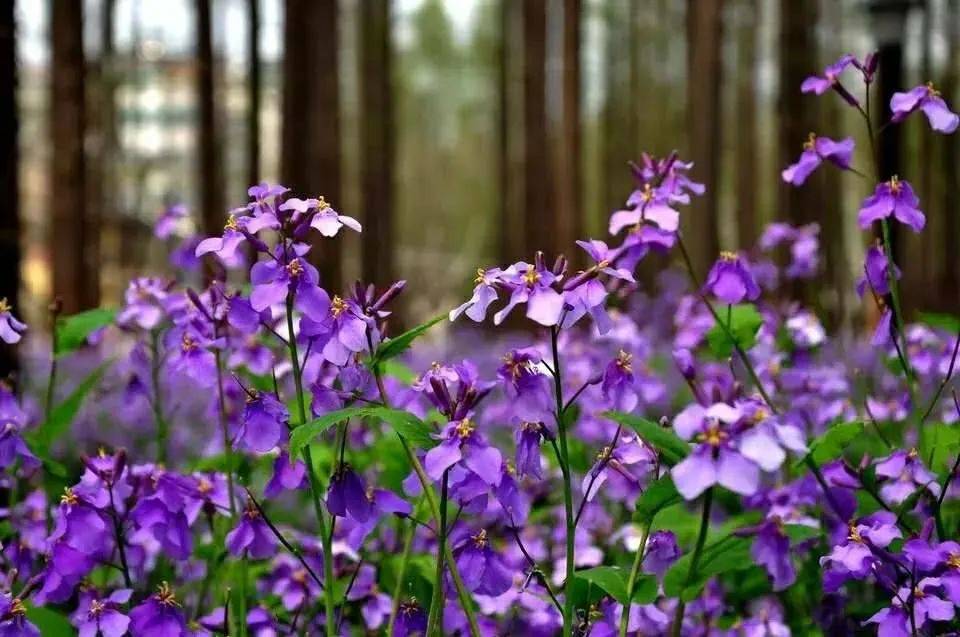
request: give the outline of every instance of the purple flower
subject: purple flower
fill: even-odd
[[[287,433],[287,423],[289,416],[287,409],[273,393],[253,390],[247,398],[241,421],[240,429],[235,438],[235,442],[239,448],[260,453],[264,453],[271,450],[283,441]]]
[[[160,279],[147,277],[142,277],[131,280],[125,293],[125,305],[117,315],[117,324],[123,327],[134,327],[144,330],[151,330],[159,326],[166,314],[164,306],[168,296],[169,283]]]
[[[624,228],[642,225],[649,223],[662,230],[669,232],[676,232],[679,227],[679,212],[670,206],[668,197],[658,189],[654,189],[650,183],[645,183],[642,188],[633,192],[627,202],[627,209],[614,212],[611,216],[609,223],[609,231],[611,235],[616,235]]]
[[[249,217],[237,217],[231,213],[225,224],[222,236],[203,239],[197,246],[194,254],[199,257],[212,253],[225,262],[231,262],[234,258],[237,250],[245,238],[244,231]]]
[[[496,486],[500,483],[502,458],[499,450],[487,444],[486,439],[476,431],[476,427],[469,417],[465,417],[460,420],[448,422],[441,435],[442,442],[428,451],[425,458],[424,466],[427,474],[434,480],[440,480],[445,472],[460,461],[469,469],[489,485]]]
[[[836,91],[849,103],[854,106],[858,104],[857,100],[840,84],[839,76],[851,64],[858,65],[856,59],[851,54],[845,54],[836,61],[825,68],[822,76],[808,76],[801,85],[801,93],[814,93],[819,96],[831,89]]]
[[[919,200],[908,182],[900,180],[897,176],[893,176],[889,181],[879,184],[876,188],[874,194],[866,198],[862,204],[858,214],[858,221],[861,228],[866,229],[875,221],[892,217],[909,227],[916,232],[920,232],[925,224],[925,217],[922,211],[918,208]]]
[[[324,359],[337,366],[345,366],[352,355],[368,349],[367,334],[369,329],[374,329],[358,304],[352,299],[345,300],[335,295],[328,305],[328,309],[322,317],[306,316],[300,323],[302,336],[317,339],[315,346],[321,350]],[[374,338],[374,345],[378,340]]]
[[[350,517],[360,523],[366,522],[373,514],[372,498],[368,496],[367,489],[360,476],[347,464],[343,464],[335,472],[328,487],[326,505],[331,514],[342,517]]]
[[[42,637],[39,629],[25,617],[27,610],[21,599],[12,597],[9,593],[0,594],[0,637]]]
[[[121,637],[126,634],[131,619],[121,612],[120,607],[128,602],[132,594],[131,589],[120,589],[103,598],[89,591],[82,592],[80,596],[80,602],[71,619],[73,624],[78,630],[78,637]]]
[[[22,333],[27,329],[26,325],[15,318],[12,313],[12,309],[6,298],[0,298],[0,339],[9,344],[16,344],[21,338]]]
[[[753,276],[739,255],[729,252],[722,252],[719,259],[715,262],[709,273],[704,286],[704,292],[713,294],[721,301],[729,305],[739,304],[745,300],[750,301],[757,299],[761,291]]]
[[[893,513],[882,511],[866,517],[857,523],[851,523],[848,528],[848,534],[839,544],[834,547],[829,555],[820,558],[820,564],[825,568],[824,581],[824,589],[828,592],[834,592],[849,579],[862,579],[869,575],[880,560],[873,550],[886,548],[894,539],[901,537],[901,533],[896,524],[896,517]]]
[[[922,631],[928,621],[951,621],[955,614],[954,604],[940,597],[942,588],[940,578],[928,578],[921,579],[912,590],[908,587],[901,587],[891,602],[891,606],[881,610],[864,623],[880,624],[878,636],[883,637],[909,637],[913,633],[913,626],[918,631]],[[913,610],[909,611],[904,607],[905,602]]]
[[[681,555],[676,537],[672,531],[662,530],[651,534],[648,539],[643,560],[643,572],[654,574],[661,579],[667,570]]]
[[[226,535],[226,546],[233,556],[246,556],[251,559],[257,560],[272,557],[276,552],[277,543],[272,531],[262,517],[252,500],[248,500],[244,511],[236,527]]]
[[[169,585],[165,582],[158,587],[158,592],[148,598],[130,611],[130,632],[138,637],[188,637],[189,633],[184,615]]]
[[[416,637],[424,634],[427,627],[427,617],[425,612],[415,599],[411,599],[400,604],[398,609],[394,627],[393,637]]]
[[[450,311],[449,319],[452,323],[463,313],[476,322],[482,322],[486,317],[486,313],[491,303],[498,298],[496,286],[502,273],[499,268],[484,269],[479,268],[474,282],[475,286],[472,297],[466,302]]]
[[[298,249],[295,256],[283,263],[279,258],[257,262],[250,271],[251,287],[250,302],[252,309],[257,312],[261,312],[284,301],[289,291],[294,294],[294,307],[303,314],[316,321],[324,320],[331,307],[329,296],[319,285],[319,274],[315,267],[303,259],[306,249]],[[278,246],[278,253],[283,253]]]
[[[875,244],[866,251],[864,266],[864,275],[859,278],[856,284],[857,294],[862,298],[869,287],[876,295],[882,297],[890,293],[889,282],[889,269],[892,265],[894,279],[899,280],[902,275],[898,267],[890,262],[880,244]]]
[[[539,479],[544,479],[541,467],[541,456],[540,447],[544,437],[545,426],[541,423],[537,422],[524,421],[515,429],[516,445],[516,456],[515,461],[517,476],[531,475]]]
[[[601,450],[593,467],[583,478],[581,486],[587,500],[591,501],[599,491],[601,486],[610,481],[614,494],[621,497],[625,495],[632,501],[640,494],[640,478],[652,470],[656,457],[649,447],[633,436],[624,436],[624,440],[613,448],[605,447]]]
[[[498,596],[510,589],[513,583],[513,572],[506,565],[501,557],[491,548],[486,529],[481,529],[474,534],[465,534],[459,545],[454,551],[454,557],[464,582],[468,590],[480,595]]]
[[[283,211],[293,210],[304,214],[314,212],[309,225],[326,237],[335,237],[339,229],[345,226],[361,233],[361,225],[357,220],[351,217],[338,214],[322,196],[316,199],[301,200],[293,197],[280,205],[279,209]]]
[[[291,461],[289,454],[285,449],[276,458],[273,465],[273,474],[264,488],[264,497],[269,498],[274,498],[284,491],[304,488],[307,484],[306,467],[302,461],[298,460]]]
[[[798,186],[802,185],[810,174],[825,160],[829,160],[842,169],[849,169],[854,147],[853,139],[848,137],[840,141],[835,141],[826,137],[819,137],[810,132],[808,140],[803,144],[803,151],[798,161],[782,171],[782,177],[785,182]]]
[[[790,555],[790,544],[788,536],[784,532],[783,525],[779,518],[764,521],[755,537],[751,550],[751,556],[757,564],[765,568],[771,580],[774,592],[784,590],[793,584],[796,579],[796,571]]]
[[[496,371],[511,405],[512,416],[521,421],[546,421],[552,416],[553,402],[549,379],[541,370],[541,356],[535,348],[513,349],[502,358],[503,363]]]
[[[558,277],[542,265],[541,259],[536,259],[539,263],[535,265],[522,262],[516,263],[503,272],[503,279],[513,290],[507,305],[494,315],[494,324],[499,325],[518,304],[527,303],[527,317],[544,326],[555,326],[560,320],[564,305],[564,298],[552,287]]]
[[[940,486],[936,481],[936,476],[924,467],[918,453],[915,449],[910,451],[897,450],[887,457],[878,461],[876,465],[876,475],[880,478],[886,478],[880,490],[881,498],[888,504],[894,506],[901,504],[911,496],[918,488],[927,489],[936,498],[940,493]]]
[[[900,122],[912,113],[919,109],[925,114],[933,130],[946,134],[953,133],[960,123],[960,116],[950,110],[942,98],[940,92],[935,89],[931,82],[914,88],[907,92],[898,92],[893,95],[890,102],[893,122]]]
[[[756,492],[759,482],[759,467],[735,448],[730,426],[741,418],[740,411],[726,404],[718,403],[705,409],[698,405],[690,405],[674,418],[674,431],[684,440],[695,439],[698,444],[685,459],[673,467],[671,474],[678,491],[686,500],[693,500],[716,483],[742,495],[751,495]]]
[[[609,363],[605,368],[601,387],[603,395],[611,404],[614,409],[624,412],[630,412],[637,406],[638,398],[632,366],[633,356],[621,349],[616,358]]]
[[[174,204],[166,208],[157,221],[154,227],[154,236],[160,239],[166,239],[172,236],[180,219],[187,217],[190,212],[184,204]]]

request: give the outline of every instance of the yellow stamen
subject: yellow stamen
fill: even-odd
[[[706,432],[697,435],[697,441],[702,442],[714,447],[719,447],[729,436],[727,432],[723,431],[715,424],[710,426]]]
[[[348,307],[346,303],[342,298],[335,294],[331,302],[331,313],[335,318],[340,316]]]
[[[621,349],[618,354],[615,362],[620,369],[627,373],[632,373],[632,354],[628,353]]]
[[[229,215],[224,226],[224,231],[236,231],[240,228],[234,215]]]
[[[468,438],[474,431],[475,427],[469,418],[464,418],[455,426],[455,434],[462,439]]]
[[[523,274],[523,279],[526,285],[531,286],[535,285],[540,278],[540,274],[538,273],[533,265],[529,265],[524,275]]]
[[[815,148],[816,135],[812,131],[808,135],[808,139],[804,142],[803,147],[804,150],[814,150]]]
[[[299,277],[304,271],[304,266],[299,258],[295,258],[289,262],[286,266],[287,271],[290,277],[295,278]]]
[[[485,548],[488,544],[487,533],[485,529],[481,529],[478,533],[471,537],[474,543],[476,548],[481,549]]]
[[[4,313],[12,311],[12,308],[7,298],[3,296],[0,300],[0,313]]]
[[[898,175],[893,175],[888,183],[890,190],[893,194],[899,194],[902,188],[902,185]]]
[[[77,496],[74,491],[70,487],[66,487],[62,496],[60,502],[69,506],[73,506],[77,504],[79,500]]]
[[[167,582],[163,581],[158,588],[158,591],[155,597],[160,604],[167,606],[179,606],[173,591]]]
[[[737,260],[737,254],[733,252],[729,251],[721,251],[719,256],[721,260],[731,262]]]

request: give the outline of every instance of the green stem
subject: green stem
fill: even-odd
[[[709,526],[713,495],[713,488],[709,488],[705,493],[703,502],[700,527],[698,536],[688,572],[678,600],[678,604],[674,616],[672,631],[673,637],[680,637],[685,609],[685,603],[683,599],[684,590],[695,578],[705,543]]]
[[[480,637],[480,631],[472,605],[471,597],[461,577],[450,547],[447,544],[444,548],[444,556],[447,563],[447,568],[453,581],[461,607],[467,618],[471,637]],[[416,474],[423,490],[423,496],[426,500],[433,518],[438,524],[441,518],[439,504],[430,479],[413,449],[405,438],[397,434],[408,461]],[[389,403],[379,368],[375,366],[373,372],[383,405],[389,407]]]
[[[310,445],[305,445],[303,451],[310,487],[322,545],[324,576],[324,602],[326,618],[326,637],[335,637],[336,633],[332,540],[327,532],[322,501],[322,489],[313,460]],[[295,385],[299,424],[307,423],[305,396],[293,319],[294,301],[293,293],[288,293],[286,304],[286,314],[288,333],[288,344]]]
[[[387,627],[386,635],[393,635],[396,618],[399,611],[405,578],[416,530],[416,523],[411,520],[409,522],[399,566],[392,601],[391,613]]]
[[[626,637],[629,623],[630,608],[636,584],[644,557],[652,521],[651,519],[644,525],[640,545],[636,553],[632,568],[628,579],[627,588],[627,597],[628,603],[624,605],[619,628],[619,637]]]
[[[444,471],[441,483],[439,532],[438,536],[437,563],[434,586],[426,633],[427,637],[431,637],[439,632],[442,628],[442,609],[444,598],[443,590],[444,552],[446,547],[447,527],[448,483],[448,471]]]
[[[563,481],[564,509],[565,515],[566,547],[564,617],[563,636],[568,637],[572,635],[575,610],[573,606],[573,597],[570,593],[575,572],[575,521],[573,505],[571,473],[570,475],[566,422],[564,416],[564,406],[558,342],[558,329],[555,325],[551,330],[551,342],[557,426],[558,426],[559,459]]]
[[[236,518],[236,510],[233,471],[234,473],[234,465],[232,445],[230,440],[223,379],[223,364],[220,350],[215,350],[215,357],[217,373],[218,407],[221,432],[227,468],[226,472],[231,523],[235,526]]]
[[[165,465],[167,458],[168,426],[162,412],[160,380],[160,362],[159,331],[154,329],[151,333],[151,367],[152,403],[157,445],[157,464]]]

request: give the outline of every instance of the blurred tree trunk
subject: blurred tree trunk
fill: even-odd
[[[50,229],[53,270],[53,293],[62,299],[64,312],[70,314],[96,306],[99,302],[98,228],[88,209],[86,198],[86,168],[84,150],[86,114],[85,101],[85,68],[83,44],[83,5],[79,2],[51,2],[51,79],[50,124],[52,151],[51,184],[49,190]]]
[[[0,7],[0,146],[0,186],[5,194],[0,201],[0,299],[5,299],[19,318],[23,318],[22,311],[18,304],[21,269],[18,164],[19,159],[18,144],[19,125],[16,104],[17,73],[16,58],[16,31],[14,2],[5,2]],[[0,379],[5,379],[17,371],[17,358],[13,347],[3,345],[0,349]]]
[[[283,154],[281,158],[281,181],[302,198],[323,196],[334,209],[342,205],[339,63],[338,0],[286,0],[285,47],[283,85]],[[342,286],[341,253],[341,240],[317,240],[309,258],[320,270],[323,284],[337,290]],[[365,235],[371,231],[366,218],[361,218]]]
[[[634,90],[636,59],[636,40],[632,36],[630,23],[633,12],[630,3],[621,0],[604,4],[604,19],[606,34],[604,55],[605,89],[601,127],[603,168],[601,213],[605,225],[611,212],[623,206],[633,186],[629,162],[637,159],[638,121]]]
[[[943,183],[941,208],[943,212],[944,230],[941,236],[941,253],[944,259],[941,278],[937,287],[939,308],[957,313],[960,294],[960,263],[956,257],[957,251],[957,243],[960,238],[960,217],[956,195],[960,188],[958,177],[958,143],[955,137],[947,136],[943,138]],[[948,51],[946,62],[947,66],[942,88],[942,92],[949,104],[956,104],[958,77],[958,55],[960,55],[960,26],[957,0],[949,0],[947,4],[947,29]],[[926,135],[935,135],[931,131],[923,130]]]
[[[524,194],[523,181],[524,171],[523,98],[524,72],[522,61],[522,4],[510,0],[500,0],[500,47],[498,64],[499,118],[499,134],[498,171],[501,201],[498,256],[501,263],[510,263],[522,257],[525,249],[523,233],[517,231],[523,224]]]
[[[704,276],[707,267],[719,254],[719,177],[721,121],[721,97],[720,90],[722,75],[723,0],[687,0],[687,53],[688,75],[687,109],[688,143],[691,159],[694,163],[691,177],[706,184],[706,194],[693,199],[691,213],[682,216],[685,223],[682,231],[699,276]]]
[[[758,0],[739,0],[737,7],[737,50],[736,133],[735,152],[736,174],[735,205],[739,246],[746,250],[754,245],[760,235],[760,221],[756,205],[758,144],[757,139],[757,40],[759,36],[757,31],[759,4]]]
[[[583,225],[581,157],[580,92],[581,71],[580,63],[582,0],[563,0],[562,9],[562,72],[560,129],[554,153],[556,175],[555,184],[555,232],[544,239],[552,239],[553,254],[566,254],[575,263],[582,262],[580,250],[576,248],[575,241],[581,238]]]
[[[780,0],[779,76],[778,115],[779,126],[778,147],[778,166],[785,167],[795,162],[810,131],[818,131],[819,117],[819,101],[799,92],[802,81],[814,71],[821,68],[816,32],[819,17],[817,2],[795,2],[791,0]],[[800,188],[779,180],[778,209],[784,219],[795,225],[803,225],[816,221],[820,210],[827,214],[835,214],[834,209],[826,199],[823,190],[825,171],[814,175]],[[792,294],[799,300],[806,302],[811,299],[813,286],[796,282]]]
[[[199,129],[198,144],[199,148],[200,216],[202,231],[206,236],[218,236],[222,233],[226,214],[223,198],[222,150],[219,136],[220,132],[215,99],[215,77],[212,29],[211,0],[196,0],[196,19],[197,95],[199,106]]]
[[[259,0],[247,0],[247,14],[248,32],[247,53],[248,81],[247,85],[248,97],[248,111],[246,171],[246,179],[247,185],[257,184],[261,178],[261,149],[260,142],[261,128],[260,124],[261,110],[261,65],[259,44],[260,30],[260,19]]]
[[[531,260],[538,249],[544,248],[544,237],[550,237],[553,230],[554,212],[550,205],[552,199],[548,150],[546,102],[546,30],[547,0],[526,0],[522,5],[523,62],[524,196],[524,234],[524,259]]]
[[[392,87],[391,5],[390,0],[360,0],[360,47],[361,157],[361,221],[365,224],[362,236],[363,254],[362,271],[365,282],[384,287],[392,283],[395,275],[393,263],[395,247],[393,239],[393,218],[394,202],[393,165],[395,153],[394,110]]]

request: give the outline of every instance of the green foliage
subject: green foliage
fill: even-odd
[[[37,627],[43,637],[72,637],[76,635],[76,631],[66,616],[54,610],[44,607],[38,607],[30,606],[27,611],[27,619]]]
[[[294,457],[298,456],[305,445],[331,427],[354,417],[378,419],[386,423],[411,444],[419,448],[428,449],[436,445],[436,441],[431,437],[432,429],[427,424],[409,412],[380,406],[365,406],[363,407],[350,407],[326,414],[292,430],[290,440],[290,454]]]
[[[668,474],[649,485],[639,497],[636,502],[633,520],[644,525],[651,523],[655,516],[663,509],[682,502],[682,498],[676,489],[672,479]]]
[[[931,327],[937,328],[955,334],[960,333],[960,318],[954,316],[949,314],[939,313],[931,313],[923,312],[919,314],[919,321]]]
[[[652,446],[658,451],[663,462],[671,467],[687,456],[691,447],[670,430],[665,428],[654,422],[634,415],[613,411],[605,412],[604,416],[631,429],[638,434],[643,441]]]
[[[596,586],[620,603],[625,605],[628,601],[628,592],[629,570],[614,566],[599,566],[590,569],[578,571],[576,577]],[[657,596],[657,585],[656,578],[651,575],[640,575],[635,582],[632,602],[644,604],[654,601]]]
[[[932,457],[930,468],[935,471],[945,475],[952,466],[960,450],[960,428],[942,423],[929,423],[925,425],[924,444],[920,451],[921,457],[925,462]]]
[[[839,423],[832,426],[823,434],[811,442],[807,457],[811,459],[819,466],[829,462],[841,456],[849,444],[864,433],[864,422]]]
[[[685,554],[668,570],[664,578],[664,591],[669,596],[681,596],[684,600],[689,601],[696,598],[710,578],[719,575],[746,569],[753,565],[750,553],[751,539],[730,534],[706,547],[701,555],[696,571],[691,575],[689,574],[692,560],[692,551]]]
[[[113,324],[117,310],[101,308],[96,308],[80,313],[58,319],[56,327],[57,333],[57,347],[54,353],[57,357],[66,355],[75,351],[84,345],[90,334],[102,327]]]
[[[102,364],[86,377],[71,393],[64,401],[53,408],[49,419],[27,435],[27,440],[33,452],[43,458],[48,457],[50,446],[53,441],[58,439],[66,433],[81,407],[86,397],[97,385],[110,363],[108,362]]]
[[[448,317],[445,315],[440,315],[403,333],[380,344],[371,358],[369,365],[373,369],[389,360],[398,356],[408,349],[414,340],[426,333],[430,328]]]
[[[707,339],[711,352],[719,358],[727,358],[731,356],[735,348],[735,344],[745,351],[753,347],[756,341],[756,336],[763,322],[762,317],[753,304],[742,304],[730,307],[728,330],[733,337],[733,341],[721,325],[715,324],[707,334]],[[718,310],[722,321],[727,321],[724,310]]]

